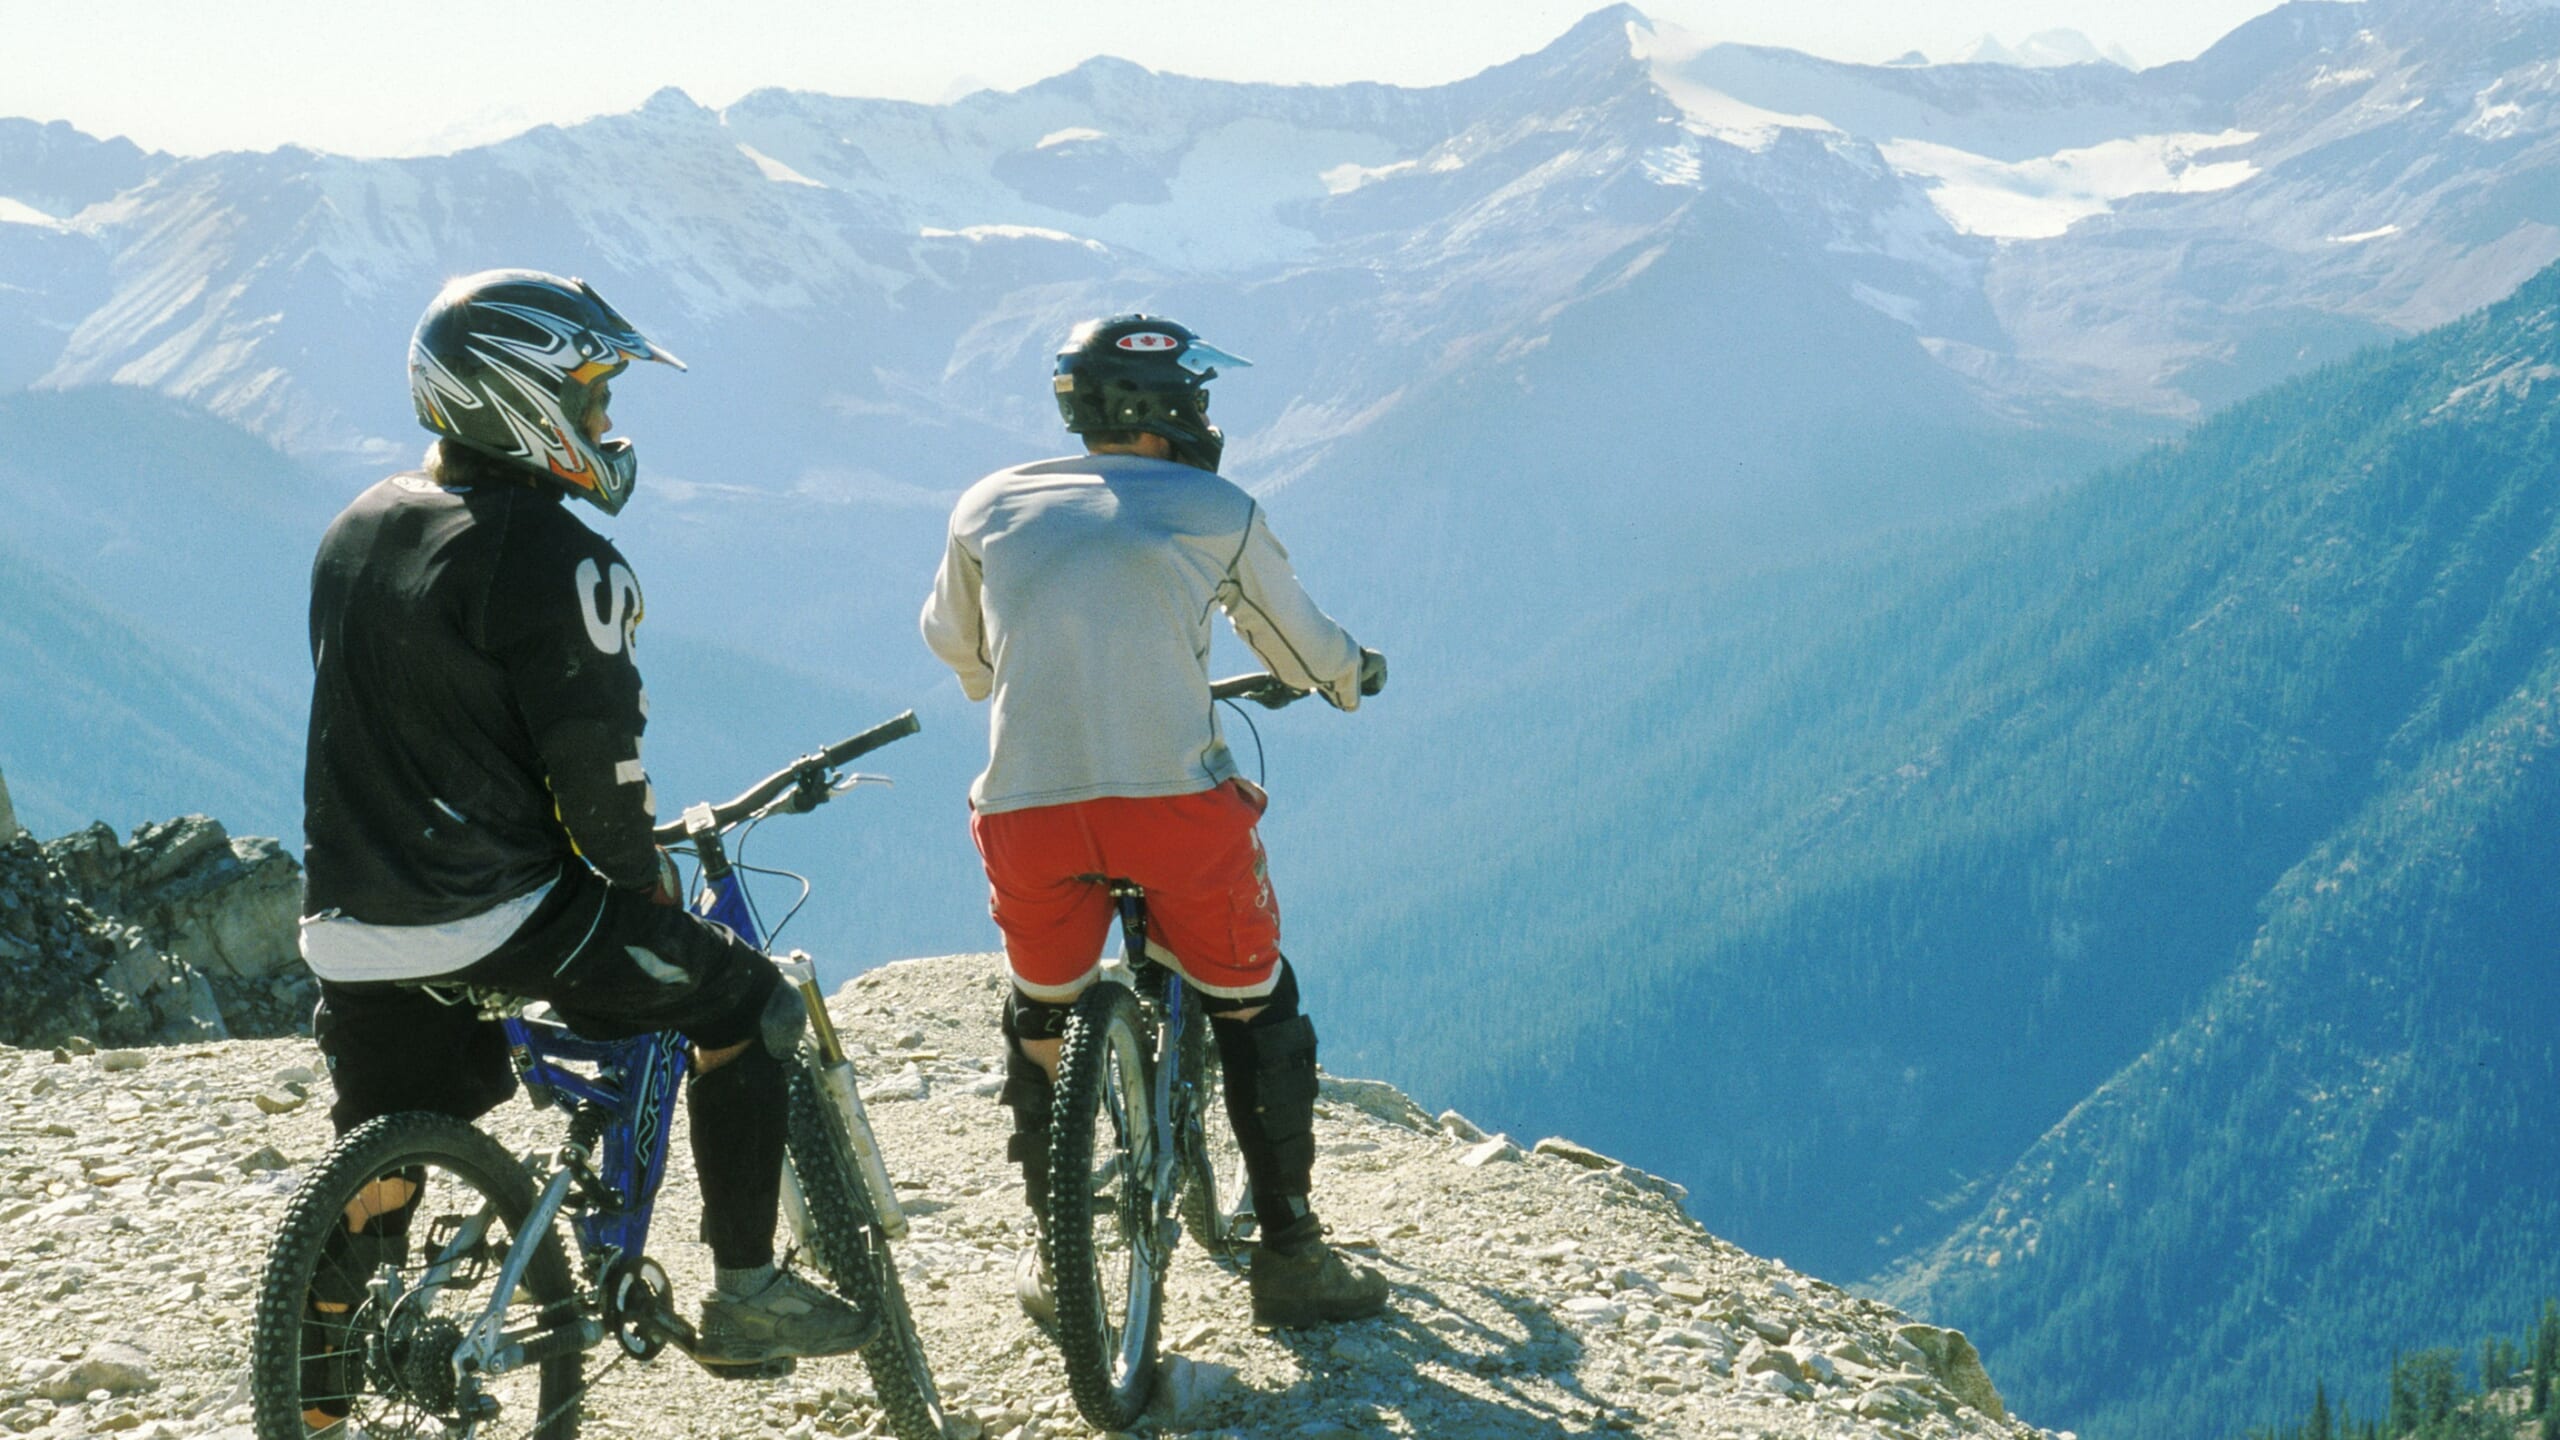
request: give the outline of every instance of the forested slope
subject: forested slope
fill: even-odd
[[[2244,962],[2173,1034],[2046,1136],[1959,1233],[1897,1278],[1895,1292],[1970,1323],[2051,1408],[2112,1436],[2192,1434],[2201,1415],[2272,1419],[2305,1371],[2374,1372],[2391,1351],[2459,1340],[2529,1307],[2560,1278],[2560,1149],[2546,1115],[2560,1084],[2560,973],[2552,966],[2560,903],[2552,878],[2560,806],[2560,479],[2549,284],[2377,372],[2406,381],[2405,403],[2316,509],[2338,521],[2341,572],[2421,555],[2435,583],[2410,598],[2401,649],[2376,668],[2372,709],[2399,719],[2372,759],[2363,803],[2271,887]],[[2357,516],[2395,511],[2422,517],[2392,554],[2353,545]]]
[[[2036,1263],[2020,1270],[2021,1236],[1946,1252],[1923,1298],[2007,1360],[2053,1423],[2170,1433],[2250,1396],[2234,1357],[2321,1331],[2355,1352],[2461,1334],[2553,1284],[2552,1151],[2522,1126],[2551,1069],[2546,901],[2554,798],[2539,768],[2560,645],[2560,472],[2550,420],[2560,387],[2560,276],[2545,274],[2499,308],[2269,393],[2136,462],[1940,545],[1741,584],[1667,585],[1653,605],[1568,638],[1524,668],[1555,702],[1541,725],[1476,739],[1455,696],[1432,743],[1399,756],[1392,783],[1413,813],[1437,815],[1466,766],[1518,765],[1525,784],[1483,807],[1428,897],[1362,896],[1342,927],[1408,1014],[1374,1049],[1404,1074],[1446,1076],[1463,1104],[1528,1109],[1696,1185],[1701,1216],[1817,1267],[1869,1269],[1932,1239],[2066,1111],[2149,1054],[2059,1135],[2090,1156],[2071,1218],[2040,1212]],[[2349,1278],[2366,1299],[2318,1328],[2275,1324],[2279,1276]],[[2281,1101],[2301,1109],[2304,1148],[2268,1131]],[[1388,816],[1370,843],[1397,845],[1411,823]]]

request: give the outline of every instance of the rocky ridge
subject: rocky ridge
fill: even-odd
[[[1384,1318],[1312,1333],[1254,1331],[1240,1280],[1186,1246],[1172,1275],[1157,1433],[1297,1437],[1624,1434],[1667,1437],[1805,1436],[1836,1440],[2036,1439],[2044,1433],[2009,1417],[1966,1340],[1717,1240],[1684,1211],[1679,1187],[1555,1138],[1525,1147],[1377,1082],[1327,1077],[1319,1112],[1320,1198],[1338,1239],[1386,1270],[1396,1291]],[[330,1139],[310,1041],[286,1037],[94,1052],[0,1049],[0,1433],[246,1440],[245,1327],[266,1237],[294,1185]],[[1015,1310],[1009,1269],[1030,1228],[1003,1152],[995,956],[910,960],[859,976],[833,999],[915,1230],[899,1252],[914,1310],[963,1440],[1029,1440],[1091,1433],[1073,1413],[1053,1346]],[[853,1361],[812,1361],[787,1381],[723,1385],[674,1356],[600,1377],[589,1403],[588,1434],[686,1436],[878,1434],[880,1416]],[[685,1295],[700,1295],[709,1277],[691,1235],[699,1197],[681,1160],[662,1199],[661,1252]],[[488,1122],[511,1147],[551,1142],[558,1122],[514,1103]]]
[[[85,1042],[113,1045],[282,1034],[305,1028],[316,992],[299,961],[296,943],[301,886],[299,865],[271,838],[232,838],[218,821],[200,815],[143,825],[126,841],[102,823],[46,843],[19,829],[0,788],[0,1043],[43,1048]]]

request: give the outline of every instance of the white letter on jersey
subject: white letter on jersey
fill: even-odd
[[[608,576],[600,576],[594,559],[581,559],[574,574],[579,594],[579,609],[591,642],[604,654],[622,653],[638,623],[641,598],[635,575],[623,564],[614,563]],[[600,610],[596,603],[600,584],[610,584],[610,610]]]

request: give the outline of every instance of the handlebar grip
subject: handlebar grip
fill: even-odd
[[[921,724],[914,712],[910,710],[821,752],[820,763],[826,768],[834,768],[897,740],[920,732]]]

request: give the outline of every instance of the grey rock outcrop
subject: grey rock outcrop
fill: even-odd
[[[102,823],[44,844],[21,832],[0,840],[0,1041],[47,1047],[77,1036],[116,1045],[288,1033],[305,1024],[314,991],[296,953],[300,868],[272,839],[235,839],[207,816],[143,825],[127,842]]]
[[[4,774],[0,774],[0,843],[14,839],[21,831],[15,816]]]
[[[1927,1369],[1941,1377],[1955,1398],[1996,1420],[2007,1420],[2007,1411],[1974,1346],[1962,1332],[1921,1324],[1899,1326],[1896,1336],[1916,1349]]]

